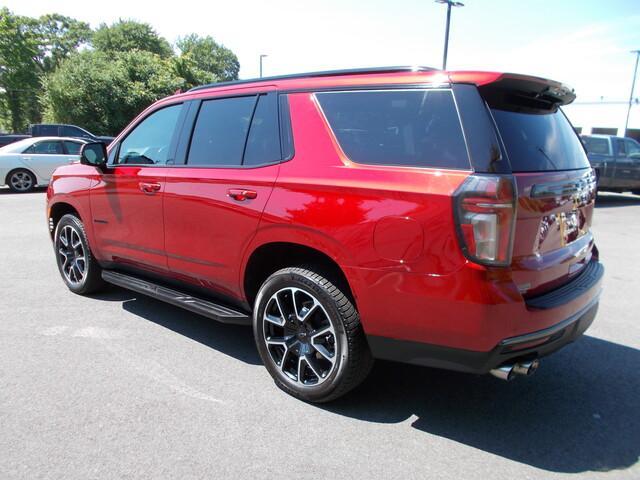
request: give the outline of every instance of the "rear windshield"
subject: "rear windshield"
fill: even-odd
[[[470,168],[465,142],[452,94],[449,90],[430,91],[424,90],[389,90],[377,91],[326,92],[315,94],[344,153],[354,162],[366,164],[466,169]]]
[[[589,163],[579,138],[562,112],[558,110],[554,113],[539,114],[521,113],[496,109],[491,109],[506,148],[512,170],[518,172],[550,171],[589,168]]]

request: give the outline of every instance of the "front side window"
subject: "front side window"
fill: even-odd
[[[38,142],[27,149],[24,153],[33,154],[62,154],[63,152],[61,143],[58,141],[42,141]]]
[[[89,138],[90,136],[87,132],[78,127],[72,126],[64,126],[63,125],[61,134],[62,136],[75,137]]]
[[[194,128],[188,155],[187,164],[192,165],[221,166],[240,166],[242,162],[243,152],[256,100],[254,96],[207,100],[202,102]]]
[[[626,149],[626,152],[628,156],[637,156],[640,152],[640,145],[637,143],[633,141],[629,140],[624,140]]]
[[[469,169],[470,165],[464,138],[452,92],[448,90],[390,90],[378,91],[326,92],[315,95],[337,140],[345,154],[354,162],[368,164],[461,169]]]
[[[157,110],[148,116],[137,125],[133,129],[121,143],[117,160],[117,164],[160,165],[166,164],[173,137],[181,110],[183,104],[177,104]]]

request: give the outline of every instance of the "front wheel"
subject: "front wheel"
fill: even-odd
[[[58,268],[64,282],[72,292],[85,295],[100,290],[104,285],[101,275],[101,269],[91,252],[82,222],[79,218],[72,214],[68,214],[63,216],[57,224],[54,236],[54,246]]]
[[[330,281],[313,271],[301,268],[286,268],[276,272],[265,281],[258,293],[254,310],[254,334],[259,353],[267,369],[278,386],[286,392],[298,398],[312,402],[327,402],[343,395],[358,385],[367,375],[373,362],[356,309],[347,296]]]

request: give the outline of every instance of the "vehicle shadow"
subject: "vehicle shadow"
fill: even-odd
[[[32,191],[24,193],[15,193],[10,190],[10,188],[6,187],[0,187],[0,195],[27,195],[43,193],[47,191],[47,187],[38,187],[33,189]]]
[[[223,324],[166,303],[139,294],[115,287],[110,287],[103,293],[92,295],[92,298],[104,301],[122,302],[123,309],[131,313],[175,332],[239,360],[252,365],[260,365],[261,361],[255,346],[252,329],[246,326],[232,325]]]
[[[367,422],[390,424],[416,417],[411,426],[425,433],[442,437],[515,461],[553,472],[572,473],[624,469],[636,464],[640,454],[640,350],[586,336],[561,351],[542,360],[540,369],[534,376],[507,383],[489,376],[472,375],[382,361],[377,361],[369,377],[364,384],[346,396],[331,403],[316,406],[328,411]],[[150,298],[113,287],[105,293],[93,297],[106,301],[121,301],[125,310],[247,363],[258,366],[261,362],[253,342],[252,330],[247,327],[224,325]]]
[[[627,194],[607,193],[599,193],[596,200],[595,207],[598,208],[607,208],[627,206],[640,206],[640,196],[636,195]]]
[[[489,376],[476,376],[378,361],[367,381],[353,393],[331,404],[322,407],[332,412],[370,422],[385,423],[399,423],[416,416],[412,426],[420,431],[452,440],[515,461],[553,472],[571,473],[625,469],[638,462],[640,451],[640,350],[586,336],[562,351],[542,360],[540,370],[532,378],[523,378],[507,383]]]

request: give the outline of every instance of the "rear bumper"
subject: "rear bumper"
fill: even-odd
[[[487,373],[494,368],[517,359],[536,358],[543,357],[556,351],[580,337],[592,323],[597,312],[599,302],[597,297],[592,303],[576,314],[551,327],[523,335],[503,339],[493,350],[486,352],[479,352],[375,336],[368,336],[369,345],[375,358],[383,359],[424,366],[482,374]]]

